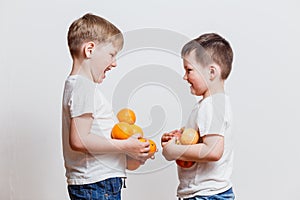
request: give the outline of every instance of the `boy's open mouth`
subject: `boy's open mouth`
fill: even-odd
[[[106,72],[108,71],[111,70],[111,67],[108,67],[103,71]]]
[[[110,66],[105,69],[103,74],[105,75],[106,72],[111,70],[112,67]]]

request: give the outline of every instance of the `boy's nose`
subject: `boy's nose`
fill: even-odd
[[[117,65],[116,61],[114,61],[111,63],[111,67],[116,67]]]
[[[184,80],[187,80],[187,74],[185,73],[183,77]]]

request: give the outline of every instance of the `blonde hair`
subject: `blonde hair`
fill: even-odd
[[[71,55],[73,58],[79,55],[81,46],[86,42],[92,41],[96,43],[101,43],[112,42],[115,47],[122,49],[124,40],[121,31],[114,25],[105,19],[101,17],[88,13],[73,22],[70,26],[68,32],[67,41],[68,39],[68,44]]]

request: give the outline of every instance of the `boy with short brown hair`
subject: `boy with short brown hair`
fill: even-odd
[[[184,79],[190,84],[191,93],[197,96],[203,97],[195,106],[191,113],[185,128],[192,128],[198,131],[200,135],[200,142],[193,145],[176,145],[176,138],[182,131],[176,130],[164,134],[161,139],[164,157],[169,161],[179,159],[185,161],[195,161],[194,165],[188,168],[178,166],[178,174],[180,182],[177,192],[178,197],[187,200],[214,199],[235,199],[230,178],[232,172],[233,162],[233,145],[231,128],[232,124],[231,109],[229,98],[225,93],[224,84],[231,71],[233,58],[233,52],[229,43],[222,37],[215,33],[207,33],[189,42],[183,47],[182,52],[183,63],[185,71]]]

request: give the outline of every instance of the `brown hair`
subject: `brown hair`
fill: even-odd
[[[233,52],[229,42],[219,35],[215,33],[206,33],[208,34],[204,34],[193,40],[184,45],[181,52],[182,57],[186,56],[188,54],[195,49],[196,53],[196,60],[200,63],[206,65],[211,64],[209,63],[214,62],[217,64],[221,67],[221,77],[223,80],[227,79],[230,73],[232,68],[233,56]]]
[[[81,45],[86,42],[92,41],[98,43],[112,42],[114,46],[120,49],[123,47],[123,36],[120,30],[115,26],[104,18],[88,13],[73,22],[70,26],[68,32],[68,37],[67,35],[69,49],[72,57],[77,56],[80,52]]]

